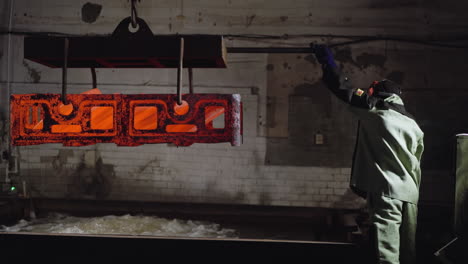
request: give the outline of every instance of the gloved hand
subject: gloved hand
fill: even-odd
[[[311,47],[317,59],[320,64],[325,65],[329,67],[336,68],[337,66],[334,60],[333,55],[333,54],[330,49],[326,45],[322,45],[310,44]]]

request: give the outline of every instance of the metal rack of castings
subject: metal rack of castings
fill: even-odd
[[[30,36],[24,38],[24,58],[54,68],[62,68],[62,94],[12,94],[11,99],[11,143],[16,146],[49,143],[61,143],[66,146],[82,146],[99,143],[115,143],[120,146],[136,146],[149,143],[172,143],[178,146],[186,146],[196,143],[209,143],[230,142],[234,147],[242,144],[242,107],[240,94],[195,94],[193,87],[193,68],[226,68],[226,49],[222,36],[210,35],[154,35],[144,20],[135,16],[132,10],[132,16],[122,20],[110,36],[82,36],[78,37],[58,36]],[[96,68],[177,68],[177,94],[103,94],[96,86]],[[90,68],[93,76],[93,89],[80,94],[67,94],[67,68]],[[186,94],[181,92],[184,68],[188,69],[190,93]]]

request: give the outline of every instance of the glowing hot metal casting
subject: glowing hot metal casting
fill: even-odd
[[[196,143],[209,143],[230,142],[234,146],[240,145],[242,140],[242,115],[240,95],[212,94],[184,94],[182,105],[176,103],[177,95],[159,94],[141,94],[137,95],[111,94],[101,94],[97,88],[81,94],[73,94],[67,95],[67,105],[63,105],[60,94],[34,94],[12,95],[11,100],[11,136],[13,145],[29,145],[49,143],[62,143],[68,146],[81,146],[99,143],[115,143],[121,146],[135,146],[148,143],[173,143],[179,146],[186,146]]]

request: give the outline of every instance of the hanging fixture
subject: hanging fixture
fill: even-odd
[[[135,146],[150,143],[173,143],[179,146],[186,146],[196,143],[212,143],[229,142],[234,146],[239,146],[242,140],[241,111],[240,95],[216,94],[185,94],[181,105],[177,105],[177,96],[166,94],[97,94],[98,89],[93,89],[87,94],[67,94],[68,105],[63,105],[60,94],[35,94],[13,95],[11,100],[12,120],[11,129],[12,141],[13,145],[31,145],[47,143],[62,143],[67,146],[83,146],[98,143],[115,143],[120,146]]]
[[[64,66],[64,57],[63,50],[65,39],[69,41],[67,68],[177,68],[179,64],[179,54],[180,38],[184,37],[184,68],[226,68],[226,49],[222,36],[210,35],[154,35],[143,19],[137,18],[139,30],[133,33],[128,30],[132,20],[129,16],[121,22],[110,36],[91,36],[77,37],[59,36],[55,37],[49,36],[29,36],[24,38],[24,58],[52,68],[59,68]]]
[[[226,68],[226,50],[222,36],[204,35],[186,35],[154,36],[145,21],[137,16],[135,5],[136,0],[132,0],[131,16],[123,20],[109,37],[88,36],[84,37],[24,37],[24,58],[54,68],[62,68],[62,94],[16,94],[11,96],[11,141],[13,145],[31,145],[47,143],[61,143],[67,146],[82,146],[100,143],[114,143],[120,146],[135,146],[148,143],[173,143],[179,146],[186,146],[196,143],[212,143],[229,142],[234,146],[239,146],[242,142],[242,106],[239,94],[194,94],[193,89],[193,68]],[[177,94],[102,94],[96,87],[96,75],[95,68],[177,68]],[[67,68],[91,68],[93,79],[93,89],[81,94],[67,94]],[[181,94],[183,68],[188,68],[190,94]],[[136,32],[130,32],[129,27],[137,28]]]

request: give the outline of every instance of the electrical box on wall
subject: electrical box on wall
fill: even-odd
[[[319,130],[315,135],[314,141],[316,145],[323,145],[324,143],[324,136]]]

